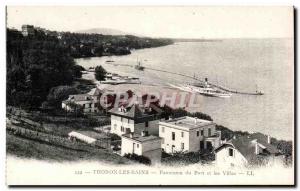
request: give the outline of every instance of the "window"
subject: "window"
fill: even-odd
[[[199,131],[197,131],[197,137],[199,137]]]
[[[172,140],[175,140],[175,132],[172,132]]]
[[[116,130],[117,125],[115,123],[114,126],[114,130]]]
[[[204,134],[204,130],[201,130],[201,136],[205,135]]]
[[[121,122],[123,122],[123,118],[121,116]]]
[[[124,128],[125,127],[121,126],[121,131],[124,132]]]
[[[165,129],[163,126],[161,129],[162,133],[164,133]]]
[[[208,128],[208,136],[211,136],[211,130],[212,129]]]
[[[145,127],[148,127],[149,126],[149,122],[147,122],[149,121],[145,122]]]
[[[162,138],[162,142],[160,143],[164,144],[164,138]]]
[[[184,150],[184,143],[181,143],[181,149]]]
[[[229,148],[228,152],[229,150],[229,156],[233,156],[233,149],[231,148]]]
[[[137,148],[139,148],[139,144],[137,144]]]
[[[85,104],[83,104],[83,108],[85,108]]]
[[[181,132],[181,137],[184,137],[184,132]]]
[[[90,103],[89,105],[90,109],[92,107],[92,103]]]

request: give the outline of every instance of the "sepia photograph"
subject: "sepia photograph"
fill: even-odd
[[[174,186],[179,185],[212,186],[295,186],[295,140],[294,33],[294,7],[289,6],[31,6],[8,5],[6,9],[6,181],[7,186],[63,185],[68,186],[82,185],[105,186]]]

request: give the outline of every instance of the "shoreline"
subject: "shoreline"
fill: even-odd
[[[84,74],[82,77],[84,79],[93,81],[93,82],[96,86],[97,87],[101,89],[107,89],[114,90],[114,91],[118,90],[122,92],[129,90],[145,93],[158,92],[162,92],[167,94],[170,95],[174,92],[183,92],[182,90],[178,90],[178,89],[158,84],[147,84],[143,83],[139,84],[121,84],[117,85],[103,84],[99,83],[99,81],[95,80],[94,76],[94,72],[89,72],[88,76]],[[257,132],[261,132],[259,131],[246,131],[242,129],[235,129],[230,127],[224,126],[224,127],[228,128],[233,131],[239,131],[252,133]],[[288,141],[292,141],[293,143],[293,139],[287,139],[283,138],[270,134],[270,135],[278,140]],[[186,110],[190,112],[202,112],[202,111],[199,107],[198,109],[192,108],[187,108]],[[198,102],[199,100],[200,102],[199,97],[203,97],[199,93]],[[222,123],[218,123],[218,125],[223,126]],[[214,119],[214,116],[211,117]]]

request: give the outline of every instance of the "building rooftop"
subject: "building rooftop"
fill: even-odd
[[[205,120],[194,117],[190,117],[187,116],[183,117],[177,118],[162,122],[158,122],[161,124],[162,124],[166,125],[170,127],[170,126],[183,128],[188,129],[192,129],[201,127],[206,126],[211,124],[215,124],[211,121]]]
[[[77,101],[85,101],[92,100],[92,99],[91,95],[87,94],[78,94],[74,95],[69,95],[69,96],[68,100]]]
[[[224,148],[232,146],[236,149],[249,161],[255,162],[258,158],[260,156],[263,154],[280,154],[280,152],[276,147],[272,145],[267,142],[267,136],[260,133],[255,133],[248,136],[243,136],[236,138],[232,139],[215,150],[215,152],[218,152]],[[264,152],[257,155],[255,152],[255,148],[256,144],[258,144],[263,147],[264,147]]]
[[[88,92],[89,95],[94,96],[100,96],[105,93],[110,94],[110,93],[113,94],[114,92],[115,91],[104,88],[102,89],[97,88],[93,88],[90,92]]]
[[[125,134],[121,136],[128,138],[129,139],[130,139],[140,142],[152,141],[156,140],[160,140],[162,138],[153,135],[143,136],[139,134],[137,134],[133,133],[135,134],[128,133],[130,134]]]
[[[122,106],[119,108],[112,108],[109,112],[114,115],[122,116],[123,117],[127,117],[133,119],[145,118],[153,116],[156,114],[160,114],[163,112],[162,109],[161,109],[156,106],[152,104],[147,108],[146,108],[142,105],[136,104],[131,105],[133,106],[127,107]]]

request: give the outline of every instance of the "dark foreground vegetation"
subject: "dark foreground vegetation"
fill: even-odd
[[[147,165],[151,165],[151,160],[147,157],[138,155],[133,153],[134,154],[127,153],[129,154],[125,154],[124,157],[134,161],[136,161],[143,164]]]
[[[7,133],[6,136],[7,137],[6,146],[7,153],[18,157],[25,158],[29,158],[42,160],[59,161],[76,161],[85,160],[85,161],[89,160],[104,161],[109,163],[118,164],[125,164],[129,162],[128,159],[119,156],[106,151],[95,148],[90,147],[86,147],[80,150],[58,146],[45,142],[33,140],[26,138],[14,135]]]
[[[119,55],[130,54],[130,50],[134,49],[147,48],[167,45],[173,42],[167,39],[163,39],[141,38],[129,35],[123,36],[115,36],[95,34],[83,34],[64,32],[47,31],[40,28],[35,28],[34,33],[24,37],[21,32],[13,29],[7,29],[7,104],[10,105],[28,109],[39,109],[44,101],[54,101],[52,100],[47,100],[55,90],[53,88],[60,86],[69,86],[73,84],[75,80],[80,78],[84,68],[75,64],[74,58],[78,58],[98,56],[109,55]],[[71,93],[76,91],[69,91],[67,87],[63,88]],[[50,106],[52,103],[48,103]]]

